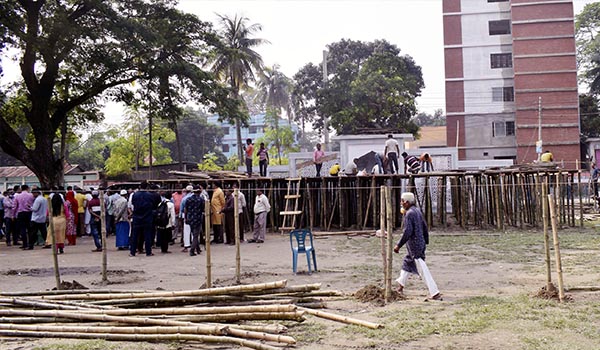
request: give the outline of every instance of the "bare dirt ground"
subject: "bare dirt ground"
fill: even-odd
[[[302,254],[299,260],[299,274],[293,275],[289,236],[269,233],[264,244],[243,243],[241,247],[243,284],[284,280],[290,285],[322,283],[322,290],[339,290],[349,295],[347,299],[328,303],[331,312],[385,324],[385,330],[368,330],[310,317],[304,322],[291,327],[289,332],[299,340],[296,349],[461,349],[597,349],[600,343],[599,316],[583,322],[596,328],[592,330],[568,330],[570,314],[565,314],[563,324],[548,315],[573,312],[553,301],[532,305],[533,296],[546,282],[541,232],[449,232],[433,231],[427,261],[444,298],[442,302],[426,301],[427,291],[423,282],[412,276],[405,291],[405,297],[385,306],[374,303],[361,302],[350,295],[367,285],[383,286],[379,237],[371,236],[333,236],[317,238],[315,242],[319,271],[310,275],[306,271],[306,260]],[[155,256],[128,257],[128,251],[116,251],[113,236],[108,238],[108,285],[101,284],[101,253],[91,252],[93,245],[91,237],[79,238],[76,246],[67,246],[59,259],[62,281],[75,281],[89,288],[163,290],[183,290],[200,288],[205,282],[206,254],[193,257],[181,252],[178,244],[170,246],[171,254],[162,254],[155,249]],[[55,286],[50,250],[37,247],[32,251],[22,251],[17,247],[7,247],[0,243],[0,292],[48,290]],[[600,279],[596,265],[600,242],[594,227],[564,233],[570,238],[562,252],[566,286],[599,285]],[[235,246],[213,245],[212,249],[214,286],[234,285],[235,263]],[[79,341],[0,338],[0,350],[37,349],[78,349],[69,346]],[[570,304],[582,309],[582,314],[593,312],[600,314],[600,292],[579,292]],[[133,344],[120,345],[118,349],[206,349],[202,344]],[[399,273],[404,249],[394,256],[394,276]],[[531,313],[541,307],[545,312],[532,319]],[[537,322],[554,322],[540,328]]]

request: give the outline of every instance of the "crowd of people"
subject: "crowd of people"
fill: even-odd
[[[240,241],[244,242],[244,220],[248,209],[245,195],[237,190],[237,215],[234,195],[237,185],[223,189],[220,183],[214,183],[208,192],[202,185],[189,185],[182,189],[173,192],[153,188],[148,182],[142,182],[137,190],[107,190],[102,203],[98,189],[84,190],[72,187],[44,190],[38,187],[31,188],[27,185],[15,186],[0,195],[0,239],[4,237],[7,246],[19,246],[24,250],[32,250],[37,246],[44,248],[54,247],[60,255],[65,252],[65,246],[77,245],[77,237],[92,236],[94,243],[93,252],[102,252],[102,205],[105,213],[104,223],[107,236],[114,235],[116,249],[128,251],[130,256],[141,254],[153,256],[153,248],[159,248],[161,253],[170,253],[169,249],[178,239],[183,251],[193,257],[201,253],[201,245],[205,244],[206,206],[210,207],[209,225],[212,229],[212,244],[235,245],[235,219],[239,219]],[[271,208],[267,197],[258,188],[254,210],[254,233],[250,243],[264,243],[266,226],[266,215]],[[51,231],[55,233],[53,243]]]

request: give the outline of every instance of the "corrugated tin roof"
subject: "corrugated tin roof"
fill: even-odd
[[[6,167],[0,167],[0,177],[35,177],[35,175],[30,169],[25,166],[8,166]],[[67,164],[65,167],[65,174],[76,174],[82,172],[82,169],[77,165],[73,165]]]

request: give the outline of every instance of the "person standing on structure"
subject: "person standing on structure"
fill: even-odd
[[[394,139],[392,134],[389,134],[387,139],[385,143],[384,154],[384,158],[391,162],[389,167],[392,174],[399,173],[398,157],[399,151],[399,147],[398,142]]]
[[[316,147],[316,148],[313,154],[313,160],[315,164],[316,173],[316,177],[320,177],[321,176],[320,172],[322,167],[323,159],[324,155],[325,157],[325,152],[321,150],[321,144],[317,142]]]
[[[247,173],[248,177],[252,177],[252,159],[254,148],[251,137],[246,140],[246,146],[244,146],[245,154],[245,162],[247,170]]]
[[[404,231],[400,240],[394,248],[394,253],[399,253],[399,249],[406,244],[407,250],[407,254],[404,258],[400,277],[396,280],[399,284],[398,288],[398,292],[402,293],[411,273],[421,276],[424,280],[432,300],[441,300],[441,294],[425,262],[425,254],[426,246],[429,242],[428,228],[421,212],[415,205],[415,197],[413,193],[406,192],[401,195],[401,203],[402,207],[405,211],[404,218]]]
[[[258,151],[257,152],[257,156],[259,159],[259,168],[260,176],[262,177],[266,177],[267,175],[267,168],[270,160],[269,159],[268,151],[266,148],[264,143],[260,143],[260,146]]]

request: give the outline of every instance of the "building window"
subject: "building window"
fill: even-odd
[[[512,53],[500,53],[498,54],[491,54],[490,57],[491,67],[492,69],[497,68],[511,68],[512,66]]]
[[[226,153],[229,152],[230,148],[231,147],[227,144],[222,144],[221,149],[222,147],[222,151]]]
[[[258,125],[260,126],[250,126],[249,129],[249,133],[251,134],[255,134],[263,132],[264,128],[263,130],[264,126],[262,125]]]
[[[223,134],[225,135],[229,135],[229,127],[222,127]]]
[[[514,136],[515,134],[515,122],[513,121],[508,121],[505,123],[506,127],[506,136]]]
[[[511,25],[510,20],[496,20],[492,21],[489,21],[489,35],[499,35],[510,34],[511,32]]]
[[[512,87],[496,87],[492,88],[492,101],[495,102],[513,102],[514,100],[514,88]]]
[[[513,121],[494,121],[492,124],[492,135],[493,137],[497,137],[514,136],[515,134],[515,122]]]

